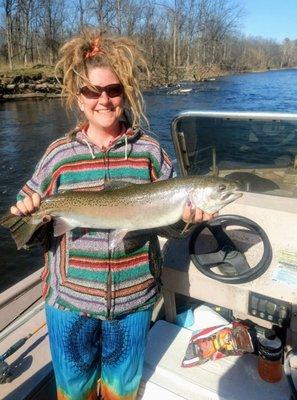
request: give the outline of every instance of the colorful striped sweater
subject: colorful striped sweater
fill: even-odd
[[[159,293],[159,283],[161,263],[160,252],[156,235],[144,236],[138,235],[124,240],[111,252],[109,248],[110,231],[77,228],[57,238],[51,236],[47,243],[45,254],[45,266],[43,274],[43,295],[47,303],[56,307],[102,318],[115,318],[119,315],[150,307],[156,300]],[[171,178],[174,173],[171,162],[159,143],[141,130],[134,132],[129,128],[125,134],[104,152],[96,146],[88,142],[83,132],[79,132],[72,141],[65,137],[59,139],[51,144],[38,164],[32,177],[19,192],[21,197],[37,192],[43,197],[58,193],[63,190],[98,190],[102,188],[106,179],[121,180],[136,183],[142,183]]]

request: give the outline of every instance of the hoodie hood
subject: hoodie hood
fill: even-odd
[[[127,159],[129,154],[132,149],[132,143],[140,137],[144,132],[140,129],[133,130],[132,128],[127,128],[126,129],[124,125],[121,133],[105,147],[100,147],[91,141],[87,134],[87,127],[77,132],[76,135],[75,140],[84,145],[88,147],[90,153],[93,159],[95,159],[95,152],[99,151],[106,154],[108,156],[109,151],[112,149],[119,148],[123,146],[125,147],[125,159]]]

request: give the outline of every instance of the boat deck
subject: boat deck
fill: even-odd
[[[28,339],[22,347],[5,360],[10,366],[12,375],[12,382],[0,385],[1,390],[0,399],[13,400],[30,398],[29,396],[33,388],[38,386],[52,374],[51,358],[49,348],[47,331],[47,327],[45,326],[38,331],[38,332]],[[34,317],[28,320],[14,331],[9,334],[10,335],[0,342],[0,354],[2,354],[12,345],[22,338],[31,333],[42,325],[45,321],[44,310],[40,310]],[[42,396],[37,398],[41,400]]]

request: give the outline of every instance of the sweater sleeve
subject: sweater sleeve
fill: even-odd
[[[55,185],[52,184],[53,164],[53,157],[51,156],[50,147],[49,147],[40,160],[36,166],[32,176],[24,185],[21,189],[17,195],[17,200],[21,200],[27,196],[32,196],[33,193],[37,193],[43,198],[54,193],[55,191]]]
[[[157,151],[154,149],[155,150],[151,156],[151,178],[152,182],[159,180],[164,180],[169,179],[175,176],[176,176],[172,162],[165,150],[160,147],[158,147]]]
[[[54,185],[52,185],[52,172],[53,158],[49,155],[50,151],[48,149],[43,156],[36,166],[32,176],[25,184],[22,188],[17,195],[17,200],[21,200],[27,196],[32,196],[33,193],[37,193],[43,198],[53,193],[55,189]],[[41,226],[33,235],[29,241],[26,245],[27,249],[34,247],[39,244],[40,244],[46,247],[52,230],[52,222],[45,225]]]

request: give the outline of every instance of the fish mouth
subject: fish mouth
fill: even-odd
[[[222,194],[220,199],[225,203],[228,203],[233,201],[239,198],[243,195],[243,193],[236,190],[237,191],[227,191]]]

